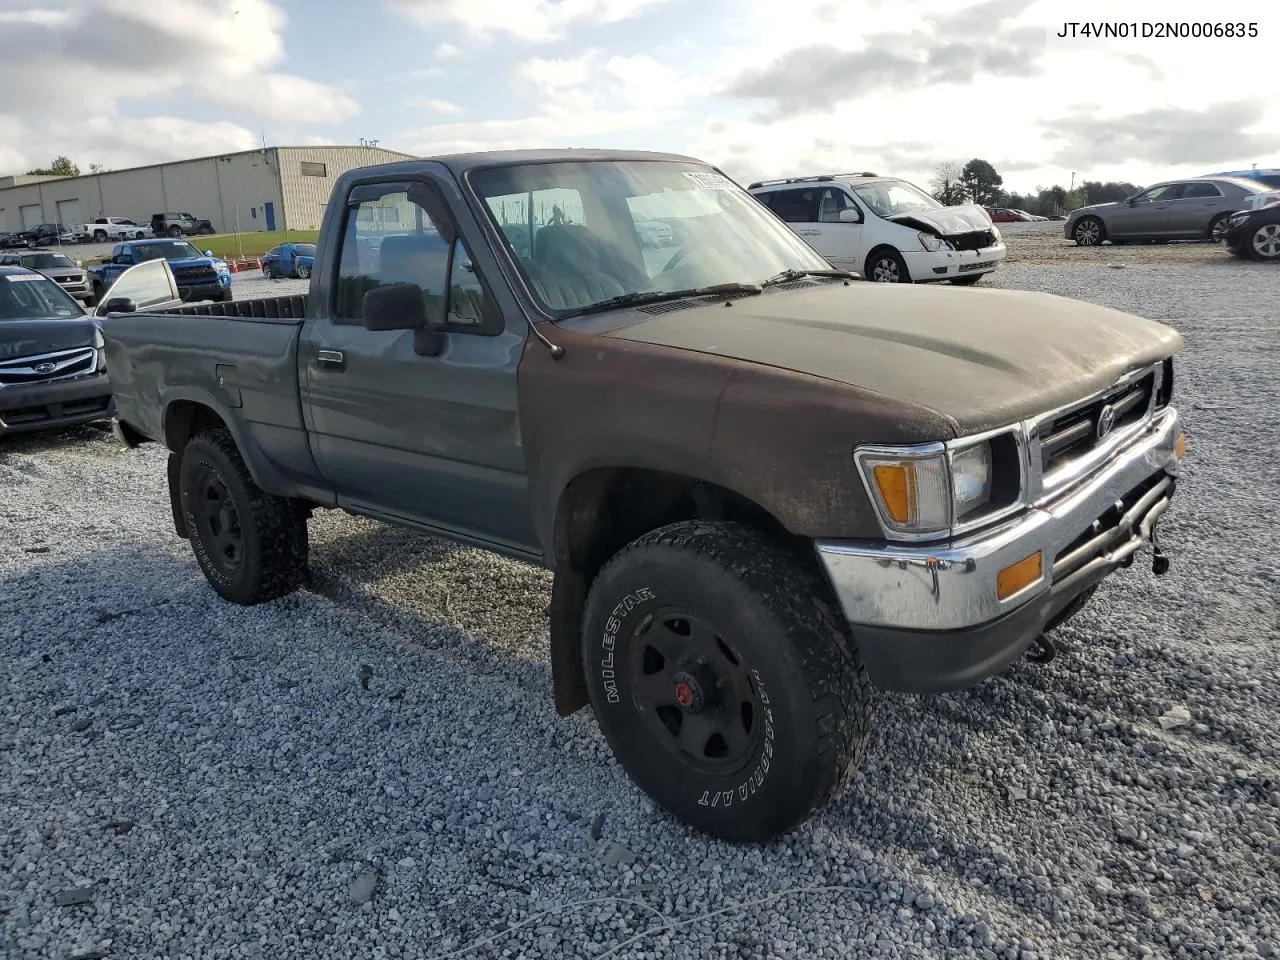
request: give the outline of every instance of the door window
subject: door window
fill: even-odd
[[[1181,199],[1195,199],[1218,198],[1223,195],[1216,185],[1210,183],[1200,182],[1192,183],[1186,184],[1181,195]]]
[[[860,209],[843,189],[828,187],[821,191],[818,222],[835,223],[842,222],[840,215],[843,210],[853,210],[857,214],[856,222],[861,223],[863,219]]]
[[[1140,194],[1133,201],[1138,204],[1177,199],[1181,192],[1181,184],[1171,184],[1152,188]]]
[[[491,335],[501,332],[502,320],[461,236],[450,245],[427,210],[409,196],[410,184],[401,183],[359,188],[360,202],[348,210],[334,292],[334,322],[356,326],[363,322],[363,295],[380,284],[409,283],[416,285],[424,298],[428,323],[449,329]]]
[[[139,311],[163,305],[180,302],[180,294],[168,263],[165,259],[152,259],[144,262],[127,270],[111,285],[97,311],[100,316],[105,312],[106,303],[111,299],[126,298],[133,300]]]
[[[820,191],[816,188],[801,188],[774,191],[768,196],[769,206],[783,221],[790,223],[809,223],[818,222],[818,199]]]

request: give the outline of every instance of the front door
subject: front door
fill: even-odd
[[[816,251],[837,266],[856,269],[856,245],[851,233],[839,228],[848,227],[857,232],[857,224],[823,223],[820,219],[820,203],[823,195],[832,191],[828,188],[812,186],[788,188],[771,192],[767,197],[770,208]]]
[[[505,320],[481,267],[461,240],[448,244],[425,207],[410,198],[410,182],[368,182],[352,189],[336,265],[331,262],[331,302],[311,305],[316,318],[305,325],[299,348],[305,417],[322,474],[335,490],[339,504],[360,512],[408,521],[515,553],[538,553],[528,505],[524,455],[518,418],[516,372],[527,331],[522,315]],[[363,293],[381,283],[416,283],[442,327],[443,348],[436,356],[422,355],[423,330],[370,331],[363,326]]]
[[[1178,183],[1150,188],[1132,199],[1132,205],[1122,204],[1117,210],[1108,233],[1112,236],[1152,237],[1165,235],[1169,229],[1169,220],[1172,204],[1177,198],[1182,187]]]

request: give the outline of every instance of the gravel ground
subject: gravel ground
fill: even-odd
[[[880,957],[1082,958],[1275,956],[1280,950],[1280,692],[1278,688],[1280,469],[1269,442],[1277,436],[1280,269],[1234,263],[1221,269],[1005,269],[985,284],[1060,292],[1171,321],[1189,340],[1175,392],[1191,438],[1184,485],[1162,533],[1174,566],[1161,580],[1140,564],[1112,578],[1062,635],[1067,647],[1048,668],[1023,664],[974,691],[936,697],[882,696],[872,751],[860,776],[832,807],[789,837],[765,847],[731,847],[694,834],[658,812],[617,769],[588,710],[566,721],[553,714],[545,639],[546,573],[345,515],[320,513],[313,522],[313,583],[294,596],[250,610],[218,602],[170,526],[160,450],[123,451],[93,428],[0,447],[0,648],[6,668],[0,703],[0,947],[4,958],[655,957],[671,958]]]

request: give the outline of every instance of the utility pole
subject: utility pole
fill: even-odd
[[[1070,191],[1073,192],[1074,190],[1074,181],[1076,176],[1076,172],[1072,170],[1071,177],[1071,184]]]

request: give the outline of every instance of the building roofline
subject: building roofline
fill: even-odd
[[[370,146],[358,144],[324,144],[320,145],[272,145],[245,150],[218,153],[192,158],[164,161],[155,163],[80,174],[73,177],[50,177],[38,183],[65,183],[69,181],[82,180],[106,175],[154,169],[160,167],[242,156],[269,151],[290,150],[315,150],[338,149],[373,150],[396,155],[409,159],[416,159],[416,155],[378,146]],[[34,186],[35,181],[23,184],[15,184],[11,187],[0,187],[0,190]],[[1,178],[18,175],[0,175]]]

